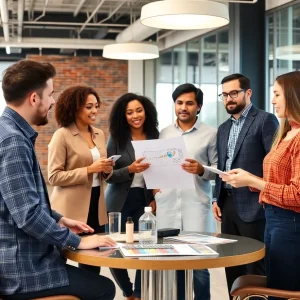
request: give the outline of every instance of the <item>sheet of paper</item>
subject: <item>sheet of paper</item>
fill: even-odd
[[[216,168],[208,166],[203,165],[204,169],[206,169],[214,173],[221,175],[226,175],[227,173],[220,170]]]
[[[181,242],[191,244],[199,244],[203,245],[216,244],[221,244],[232,243],[237,242],[237,240],[221,238],[216,237],[208,235],[196,234],[197,233],[193,234],[189,234],[181,235],[174,237],[165,237],[164,240]]]
[[[100,245],[99,250],[104,250],[117,249],[126,244],[120,243],[116,243],[116,245],[114,246],[101,246]]]
[[[193,174],[188,173],[182,169],[181,164],[185,162],[187,154],[183,138],[181,137],[174,138],[139,141],[131,141],[134,148],[136,158],[144,157],[146,158],[142,161],[151,163],[151,166],[143,172],[143,175],[148,189],[173,188],[190,189],[194,189],[194,183]]]

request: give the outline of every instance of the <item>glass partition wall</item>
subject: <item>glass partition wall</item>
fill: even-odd
[[[271,104],[271,100],[273,96],[273,84],[276,77],[282,74],[300,69],[300,1],[295,1],[292,5],[290,4],[272,11],[268,13],[266,22],[267,40],[267,72],[266,103],[266,110],[273,112],[273,107]]]
[[[191,83],[201,88],[204,94],[204,98],[203,107],[199,116],[202,121],[212,126],[216,127],[226,120],[228,117],[222,103],[218,99],[218,93],[220,93],[220,82],[226,75],[230,74],[229,61],[229,37],[227,28],[223,29],[198,38],[179,45],[160,53],[160,57],[155,61],[156,69],[156,86],[155,101],[159,119],[159,128],[161,129],[169,125],[175,121],[176,117],[174,114],[174,106],[172,98],[172,93],[177,86],[184,83]]]

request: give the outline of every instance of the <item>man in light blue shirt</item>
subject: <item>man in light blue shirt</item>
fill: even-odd
[[[183,136],[184,139],[188,157],[182,166],[184,170],[194,175],[195,189],[162,189],[155,194],[155,198],[157,206],[157,220],[158,228],[179,228],[184,231],[216,232],[216,223],[213,218],[211,210],[211,203],[212,191],[210,181],[215,179],[215,174],[209,171],[204,169],[203,165],[209,165],[213,167],[217,167],[216,135],[217,130],[214,128],[201,122],[197,116],[200,112],[203,104],[203,92],[191,84],[184,84],[177,87],[172,95],[175,105],[175,111],[177,118],[176,122],[162,130],[160,134],[160,138],[169,138]],[[194,273],[194,291],[196,300],[206,300],[210,299],[210,279],[208,270],[196,270]],[[185,299],[184,282],[184,271],[178,271],[178,299]]]

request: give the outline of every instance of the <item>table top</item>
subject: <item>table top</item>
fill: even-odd
[[[141,257],[123,257],[122,253],[117,249],[113,249],[101,251],[97,249],[91,250],[77,250],[73,251],[65,249],[63,253],[65,257],[73,261],[89,265],[125,269],[158,270],[175,270],[200,269],[226,267],[241,265],[251,263],[259,260],[263,258],[265,254],[265,246],[263,243],[253,239],[239,236],[223,234],[201,233],[228,239],[234,239],[238,242],[216,245],[210,245],[208,246],[220,254],[216,257],[198,256],[163,256]],[[159,239],[158,243],[164,243],[163,239]],[[172,241],[165,242],[166,243],[176,243]]]

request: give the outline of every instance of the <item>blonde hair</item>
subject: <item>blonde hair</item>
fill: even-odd
[[[300,124],[300,71],[294,71],[281,75],[276,78],[276,82],[280,85],[283,90],[283,92],[286,104],[285,114],[285,118],[281,119],[280,126],[273,141],[272,148],[276,147],[282,139],[286,136],[287,132],[291,130],[291,126],[289,123],[289,119],[299,124]]]

